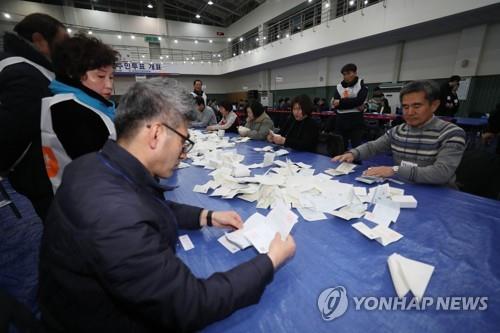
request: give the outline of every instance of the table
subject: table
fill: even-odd
[[[315,222],[299,221],[292,231],[297,246],[295,257],[276,273],[273,282],[269,284],[258,304],[237,311],[227,318],[205,328],[205,332],[390,332],[498,332],[500,325],[500,202],[482,198],[441,187],[409,184],[390,185],[403,188],[418,200],[418,209],[403,209],[393,229],[405,235],[401,240],[385,247],[366,238],[350,226],[355,220],[348,222],[332,216],[327,220]],[[387,265],[387,257],[395,252],[412,259],[435,265],[435,270],[424,296],[485,296],[489,297],[487,311],[443,311],[431,310],[419,311],[357,310],[352,297],[396,296]],[[198,277],[207,277],[215,272],[227,270],[255,256],[257,252],[252,247],[233,255],[217,242],[224,230],[213,228],[205,228],[200,231],[186,231],[195,245],[193,250],[186,252],[178,247],[178,255]],[[166,194],[168,199],[218,210],[234,209],[245,219],[256,211],[267,216],[268,210],[255,209],[255,204],[238,199],[226,200],[191,191],[195,184],[203,184],[209,179],[207,170],[193,166],[177,171],[168,182],[171,185],[177,182],[178,188]],[[349,303],[347,311],[341,316],[331,321],[323,321],[317,305],[318,297],[323,290],[335,286],[345,286]],[[318,172],[334,166],[327,157],[310,153],[293,151],[287,156],[294,161],[311,164]],[[248,164],[262,161],[263,153],[253,151],[251,147],[261,147],[268,143],[252,141],[237,145],[237,152],[246,156],[243,163]],[[354,178],[374,162],[367,161],[354,174],[337,178],[343,182],[355,183]],[[253,169],[258,173],[263,173],[266,169]],[[364,185],[356,182],[356,186]]]

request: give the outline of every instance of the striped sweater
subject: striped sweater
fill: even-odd
[[[405,123],[388,130],[385,134],[376,140],[368,142],[350,151],[354,156],[356,160],[364,160],[383,152],[392,151],[394,161],[399,167],[397,177],[417,183],[440,184],[448,184],[454,187],[455,177],[455,171],[461,160],[465,147],[465,132],[458,126],[434,117],[422,126],[417,128],[410,126]],[[417,166],[401,165],[402,161],[413,163]]]

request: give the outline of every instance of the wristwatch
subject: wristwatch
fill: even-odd
[[[398,173],[399,167],[400,166],[393,166],[392,169],[394,172],[394,173]]]

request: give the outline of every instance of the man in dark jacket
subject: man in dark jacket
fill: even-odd
[[[191,147],[185,116],[189,112],[190,103],[186,100],[187,92],[177,88],[175,81],[158,78],[134,84],[122,98],[115,119],[117,141],[108,141],[101,152],[84,155],[67,166],[47,218],[42,243],[40,263],[40,304],[42,319],[50,332],[158,332],[193,331],[227,316],[237,309],[258,302],[265,287],[273,278],[273,271],[295,252],[295,243],[290,235],[284,242],[278,234],[272,242],[268,253],[259,255],[225,273],[216,273],[206,279],[197,279],[175,254],[178,228],[195,229],[205,226],[240,228],[243,224],[236,212],[212,212],[201,208],[165,201],[164,193],[167,189],[158,183],[157,177],[168,178]]]
[[[461,77],[457,75],[452,75],[448,80],[448,81],[441,86],[441,91],[440,104],[436,114],[440,116],[444,116],[451,117],[455,116],[459,109],[459,100],[457,95],[457,91],[461,78]]]
[[[336,110],[335,132],[342,136],[344,142],[345,150],[347,150],[350,142],[353,149],[361,144],[364,128],[363,108],[368,94],[368,90],[363,81],[357,75],[357,69],[356,65],[351,63],[343,66],[341,72],[343,76],[343,80],[337,86],[331,102],[332,108]]]
[[[46,173],[41,147],[40,126],[40,117],[41,99],[51,95],[48,85],[53,78],[52,67],[50,60],[52,51],[57,43],[67,36],[65,28],[59,21],[45,14],[32,14],[27,16],[13,28],[15,33],[4,33],[4,52],[0,54],[0,147],[2,151],[2,157],[0,161],[0,173],[8,176],[9,180],[16,191],[28,197],[40,217],[44,219],[52,199],[52,188]]]

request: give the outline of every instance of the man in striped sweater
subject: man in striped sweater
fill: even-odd
[[[465,147],[465,132],[458,126],[435,117],[434,113],[439,106],[440,90],[436,83],[430,81],[414,81],[405,85],[400,92],[400,98],[406,123],[394,127],[376,140],[368,142],[341,155],[336,156],[331,160],[341,162],[349,162],[367,159],[377,154],[391,150],[395,164],[391,166],[382,166],[369,168],[364,174],[368,176],[390,177],[397,176],[402,179],[416,183],[439,184],[447,184],[455,188],[455,171],[461,160]]]

